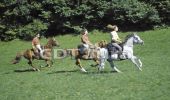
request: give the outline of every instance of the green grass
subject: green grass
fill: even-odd
[[[88,73],[87,74],[81,73],[78,68],[74,63],[76,62],[68,57],[64,59],[59,60],[55,60],[54,66],[50,68],[44,68],[39,72],[15,72],[15,70],[24,70],[30,68],[27,64],[27,62],[24,58],[19,64],[15,65],[10,64],[10,62],[15,56],[17,52],[24,50],[31,47],[31,42],[16,40],[9,42],[0,42],[0,100],[64,100],[169,100],[170,88],[170,62],[170,50],[169,43],[170,45],[169,33],[170,29],[162,29],[160,30],[141,32],[138,33],[141,38],[145,41],[145,46],[136,45],[134,49],[135,49],[135,54],[142,59],[143,65],[143,71],[141,72],[129,61],[115,62],[120,70],[124,72],[122,74],[116,73],[110,73],[111,69],[108,63],[106,65],[103,73],[97,73],[97,69],[94,67],[89,66],[95,62],[90,61],[81,61]],[[60,44],[61,48],[75,48],[80,42],[80,36],[65,35],[56,37]],[[90,38],[92,41],[94,43],[101,40],[105,40],[109,41],[109,33],[104,33],[97,32],[94,34],[90,34]],[[34,61],[35,66],[39,66],[45,64],[43,61]],[[119,37],[123,38],[131,32],[126,33],[121,33]],[[47,40],[43,38],[42,43],[45,44]]]

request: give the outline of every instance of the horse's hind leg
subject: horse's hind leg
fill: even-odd
[[[76,59],[76,65],[79,66],[81,71],[83,72],[87,72],[83,67],[81,64],[80,59]]]
[[[107,61],[109,62],[113,72],[115,72],[115,71],[120,73],[122,72],[118,69],[116,67],[113,62],[114,61]]]
[[[32,60],[29,60],[28,64],[31,66],[32,66],[33,70],[36,71],[40,71],[37,67],[36,69],[32,62]]]
[[[50,67],[51,67],[53,63],[51,60],[46,60],[47,65],[45,66]]]
[[[51,61],[51,65],[52,67],[54,63],[51,59],[50,63]]]
[[[98,66],[100,63],[101,62],[97,59],[93,59],[96,64],[92,64],[91,66],[94,67]]]
[[[98,71],[102,71],[104,69],[105,63],[105,59],[100,59],[100,61],[98,67]]]

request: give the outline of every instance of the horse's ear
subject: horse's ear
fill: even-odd
[[[53,40],[55,40],[55,37],[50,38]]]
[[[133,32],[133,35],[137,35],[136,31],[134,34]]]

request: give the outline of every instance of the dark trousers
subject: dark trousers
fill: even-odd
[[[121,51],[122,53],[122,47],[116,43],[114,42],[112,42],[112,45],[118,49],[120,53]]]

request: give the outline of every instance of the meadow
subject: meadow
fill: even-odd
[[[28,48],[31,48],[31,41],[22,41],[17,39],[9,42],[0,42],[0,100],[65,100],[169,100],[170,88],[170,32],[170,28],[165,29],[158,29],[149,31],[139,32],[138,31],[138,35],[144,40],[145,44],[143,45],[135,45],[134,50],[135,55],[139,57],[143,63],[143,71],[139,71],[129,60],[119,62],[115,62],[116,66],[124,73],[112,73],[109,65],[107,62],[103,73],[98,73],[96,67],[89,66],[95,62],[91,61],[82,61],[83,66],[89,72],[85,73],[80,72],[79,68],[75,64],[75,60],[69,57],[62,59],[54,59],[54,63],[53,67],[49,68],[42,68],[40,72],[24,71],[25,70],[31,68],[27,63],[26,59],[22,59],[20,63],[15,65],[11,64],[11,61],[15,56],[17,52],[22,51]],[[63,35],[55,37],[60,44],[60,48],[76,48],[80,41],[80,35]],[[105,40],[110,41],[109,33],[104,33],[97,31],[93,31],[89,33],[90,40],[94,43],[101,40]],[[43,61],[36,61],[35,59],[34,64],[38,67],[45,64]],[[120,32],[120,37],[123,39],[127,34],[131,34],[131,32]],[[42,44],[46,43],[48,39],[42,38]]]

